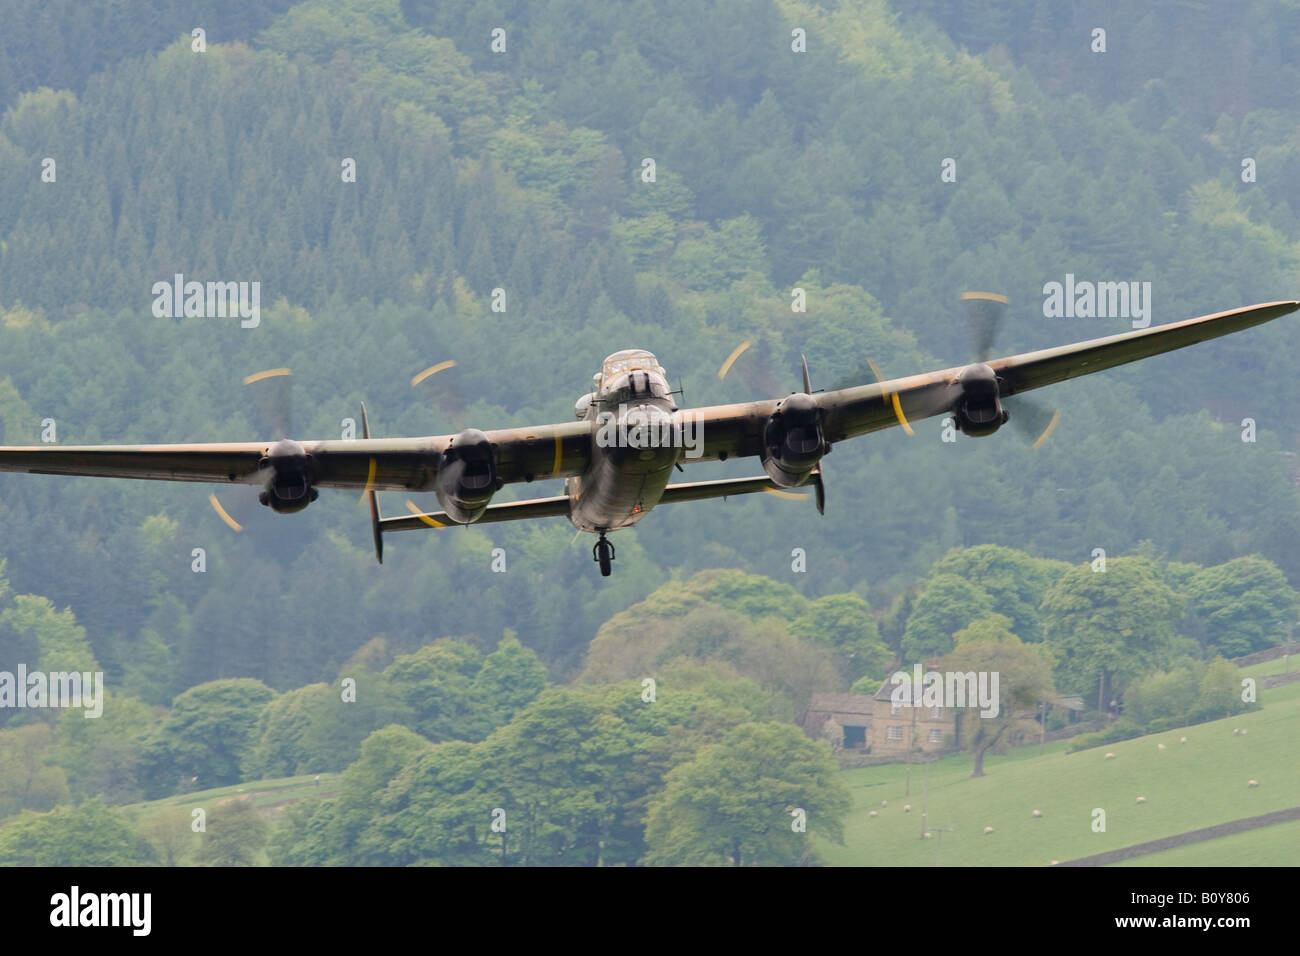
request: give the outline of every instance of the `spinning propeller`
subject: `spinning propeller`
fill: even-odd
[[[227,495],[227,508],[213,493],[209,497],[210,504],[224,522],[237,533],[256,515],[259,504],[280,512],[300,511],[317,498],[318,492],[311,487],[307,459],[301,445],[289,438],[291,418],[290,386],[292,374],[290,368],[273,368],[250,374],[243,379],[243,384],[250,388],[254,402],[260,409],[274,439],[261,463],[252,482]]]
[[[825,446],[816,451],[816,462],[800,485],[812,484],[815,503],[819,514],[824,514],[826,495],[821,456],[830,449],[821,439],[821,411],[812,397],[813,390],[806,357],[801,354],[801,365],[803,392],[793,392],[782,401],[777,414],[769,424],[769,430],[775,425],[782,434],[791,429],[799,430],[803,440],[811,442],[815,433],[817,443]],[[779,389],[777,376],[773,375],[764,349],[756,349],[748,366],[750,385],[761,394],[771,394]],[[718,379],[723,379],[737,362],[752,346],[752,341],[746,340],[731,352],[718,371]],[[800,499],[808,497],[807,492],[780,489],[767,489],[768,493],[778,497]],[[765,459],[765,468],[773,475],[769,459]],[[776,439],[774,447],[783,445],[781,439]],[[785,488],[786,477],[781,476],[781,485]]]
[[[991,358],[994,345],[1007,313],[1008,299],[1003,295],[987,292],[964,292],[961,297],[967,322],[970,328],[976,362],[985,363]],[[1048,438],[1059,422],[1061,412],[1057,409],[1048,409],[1025,397],[1016,396],[1008,399],[1010,403],[1008,423],[1030,442],[1033,449],[1037,450]]]
[[[988,292],[965,292],[961,297],[966,320],[971,334],[975,362],[961,370],[951,388],[935,391],[930,397],[914,400],[913,413],[921,417],[929,417],[947,412],[961,431],[976,436],[990,435],[1005,423],[1011,423],[1036,451],[1045,442],[1060,421],[1060,410],[1047,410],[1026,397],[1002,395],[1003,382],[987,364],[1007,310],[1008,300],[1004,295]],[[900,425],[909,436],[915,433],[896,394],[886,393],[884,397],[892,406]],[[878,365],[868,357],[867,362],[878,382],[882,384],[887,380]],[[1010,408],[1003,410],[1003,403],[1009,403]]]

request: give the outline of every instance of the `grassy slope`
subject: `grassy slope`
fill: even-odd
[[[1300,712],[1299,683],[1261,693],[1265,707],[1257,713],[1158,734],[1069,755],[1066,742],[1024,748],[986,760],[986,777],[972,781],[970,757],[958,754],[930,766],[928,804],[930,828],[944,827],[941,852],[943,865],[1044,865],[1294,805],[1300,804],[1300,763],[1295,760],[1291,736]],[[910,795],[905,794],[908,768],[901,763],[844,772],[855,802],[845,826],[845,846],[821,842],[827,861],[839,865],[934,865],[940,847],[937,839],[920,840],[924,767],[912,766]],[[1291,865],[1300,823],[1288,823],[1147,856],[1123,865]],[[211,807],[222,800],[249,794],[266,812],[298,800],[335,794],[338,774],[323,774],[318,788],[312,775],[256,781],[122,807],[138,822],[167,807]],[[1106,808],[1108,833],[1091,833],[1091,808]],[[1246,728],[1247,736],[1232,736],[1232,727]],[[1251,777],[1261,782],[1257,790],[1245,787]],[[1135,804],[1138,793],[1148,798],[1145,806]],[[995,827],[991,836],[982,833],[986,824]],[[1035,807],[1045,816],[1031,818]]]
[[[1063,861],[1300,804],[1300,761],[1295,760],[1294,731],[1300,712],[1300,683],[1260,693],[1264,708],[1255,713],[1166,732],[1069,755],[1062,744],[1049,746],[1041,757],[1036,746],[986,761],[986,777],[970,779],[971,758],[958,755],[931,766],[928,798],[929,828],[952,828],[942,836],[942,865],[1046,865],[1053,859]],[[845,825],[845,846],[820,841],[826,860],[837,865],[935,865],[939,836],[921,840],[922,768],[913,767],[910,796],[904,796],[904,767],[895,765],[844,772],[855,802]],[[1270,846],[1285,835],[1280,828],[1268,828],[1243,845]],[[1107,833],[1092,833],[1092,809],[1106,810]],[[1270,850],[1268,857],[1240,862],[1268,863],[1277,853]],[[1249,732],[1245,736],[1231,733],[1237,726]],[[1259,788],[1246,787],[1251,778],[1259,780]],[[1042,818],[1032,818],[1034,808],[1042,811]]]
[[[1243,675],[1258,677],[1300,670],[1300,661],[1293,656],[1291,658],[1281,657],[1239,669]]]
[[[208,812],[219,803],[229,799],[250,796],[255,806],[261,809],[263,818],[270,818],[285,806],[308,798],[333,796],[337,789],[339,774],[320,774],[320,784],[316,784],[315,775],[310,775],[257,781],[172,796],[154,801],[121,807],[137,825],[162,811],[178,808],[188,811],[201,807]],[[191,833],[185,843],[178,848],[177,859],[178,866],[192,864],[200,843],[200,836]],[[266,867],[269,863],[268,851],[264,848],[258,852],[254,865]]]
[[[320,786],[315,785],[315,774],[242,783],[220,788],[175,795],[154,801],[124,806],[119,808],[137,820],[143,819],[158,811],[174,807],[192,808],[201,807],[209,810],[219,802],[236,797],[251,796],[256,807],[271,808],[278,805],[318,796],[332,796],[336,789],[338,774],[325,773],[320,775]]]
[[[1292,821],[1139,857],[1115,865],[1128,866],[1294,866],[1298,855],[1296,847],[1300,847],[1300,821]]]

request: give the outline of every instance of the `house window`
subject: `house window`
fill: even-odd
[[[866,735],[866,727],[859,725],[844,725],[843,745],[845,749],[861,749],[865,747]]]
[[[903,738],[903,729],[901,725],[892,725],[887,728],[887,739],[892,740],[901,741]]]
[[[943,733],[941,729],[937,728],[931,728],[929,731],[929,743],[934,744],[941,743],[943,738]]]

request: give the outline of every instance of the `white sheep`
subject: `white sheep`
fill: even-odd
[[[1035,808],[1032,812],[1032,816],[1035,818],[1040,818],[1042,815],[1041,811]]]
[[[1106,752],[1104,759],[1114,759],[1116,755],[1112,752]]]
[[[1146,801],[1144,796],[1138,796],[1135,801],[1139,804],[1145,803]]]
[[[1252,779],[1248,781],[1248,787],[1254,788],[1258,786],[1257,780]]]

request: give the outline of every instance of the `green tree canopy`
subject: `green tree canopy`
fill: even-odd
[[[278,824],[271,839],[270,856],[273,865],[335,865],[354,864],[369,865],[393,860],[387,845],[372,842],[362,845],[363,834],[372,823],[381,793],[404,768],[433,747],[428,740],[400,725],[390,725],[373,732],[362,743],[360,756],[342,774],[337,797],[321,801],[307,801],[291,810]]]
[[[1173,644],[1185,601],[1171,589],[1150,559],[1137,557],[1110,558],[1104,572],[1094,571],[1090,565],[1076,566],[1064,574],[1045,596],[1042,609],[1046,644],[1057,660],[1055,676],[1059,686],[1067,692],[1087,693],[1089,689],[1097,690],[1102,707],[1108,703],[1115,674],[1137,675],[1162,663]]]
[[[52,763],[54,735],[51,725],[42,721],[21,727],[0,731],[0,819],[24,809],[45,811],[68,799],[70,794],[66,772],[63,767]]]
[[[997,714],[988,714],[976,706],[959,713],[960,724],[959,737],[963,749],[974,755],[973,777],[982,776],[985,756],[1021,742],[1039,726],[1032,719],[1039,703],[1054,696],[1051,655],[1042,645],[1024,643],[1013,635],[1007,634],[1000,637],[983,636],[958,642],[956,649],[941,660],[940,671],[988,675],[988,687],[992,691],[991,674],[998,673]]]
[[[969,625],[972,621],[986,617],[993,612],[993,598],[978,585],[951,573],[936,573],[926,583],[913,604],[902,639],[901,648],[904,662],[921,662],[932,656],[946,653],[953,648],[953,634]]]
[[[249,796],[221,801],[207,814],[206,827],[196,858],[201,864],[212,866],[253,866],[267,841],[269,826]]]
[[[1069,567],[1067,563],[1036,558],[1022,551],[994,544],[985,544],[972,547],[951,549],[934,567],[934,573],[952,573],[980,587],[992,598],[994,611],[1011,619],[1011,630],[1023,640],[1030,642],[1041,641],[1042,635],[1039,608],[1047,590]]]
[[[1300,598],[1276,564],[1258,555],[1249,555],[1198,571],[1187,584],[1190,609],[1202,629],[1206,646],[1228,657],[1238,657],[1282,643],[1289,637],[1300,612]]]
[[[879,631],[868,602],[854,594],[832,594],[813,600],[805,611],[792,621],[789,631],[796,637],[816,643],[828,644],[840,654],[845,663],[848,676],[853,679],[866,675],[882,678],[892,656],[889,650],[880,639]]]
[[[155,861],[154,851],[149,842],[136,833],[122,812],[108,808],[99,798],[78,805],[57,807],[48,813],[25,811],[15,820],[0,829],[0,866],[78,867],[138,866]]]
[[[190,783],[193,790],[234,784],[241,779],[241,764],[246,754],[257,743],[257,730],[262,708],[276,696],[262,681],[249,678],[231,678],[200,684],[177,696],[169,713],[158,727],[143,755],[147,792],[156,796],[174,792],[181,778]]]
[[[705,748],[692,760],[671,770],[663,793],[652,802],[647,823],[648,863],[664,865],[788,865],[816,861],[811,835],[843,843],[842,822],[850,803],[836,764],[825,742],[813,742],[791,725],[747,723],[734,729],[717,744]],[[807,832],[795,832],[793,813],[801,809],[806,816]]]

